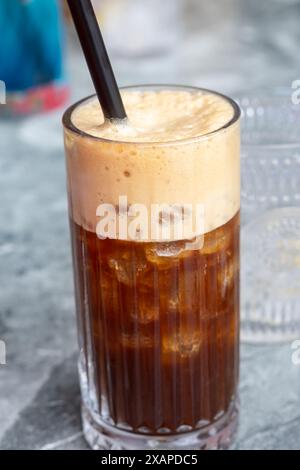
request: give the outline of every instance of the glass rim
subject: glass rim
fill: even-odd
[[[72,121],[72,114],[75,109],[84,103],[96,97],[95,93],[76,102],[66,109],[63,115],[62,121],[64,128],[80,136],[104,143],[141,146],[147,147],[151,146],[160,147],[174,145],[178,145],[198,142],[220,133],[233,126],[240,118],[241,114],[241,110],[238,104],[231,98],[221,93],[208,89],[194,86],[163,84],[141,84],[121,87],[120,90],[135,90],[149,89],[153,90],[158,89],[164,89],[169,90],[174,89],[189,90],[194,92],[199,91],[219,96],[229,103],[233,109],[233,116],[229,121],[219,128],[199,136],[185,138],[179,140],[161,141],[129,141],[117,140],[94,136],[76,127]]]

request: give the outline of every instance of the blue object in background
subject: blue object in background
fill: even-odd
[[[62,36],[62,28],[59,7],[57,0],[0,0],[0,26],[1,36],[0,59],[0,80],[4,81],[8,92],[22,91],[63,79]]]

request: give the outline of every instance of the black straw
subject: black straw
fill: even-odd
[[[95,88],[103,113],[106,119],[124,119],[127,117],[121,97],[106,49],[95,13],[92,5],[91,0],[67,0],[86,60]]]

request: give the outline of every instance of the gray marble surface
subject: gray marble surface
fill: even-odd
[[[64,158],[60,122],[62,110],[47,115],[30,117],[20,121],[0,121],[0,182],[1,192],[0,215],[0,339],[5,341],[7,348],[7,365],[0,365],[0,449],[83,449],[87,447],[82,436],[79,409],[80,399],[76,367],[76,336],[71,265],[66,206]],[[136,59],[123,57],[113,54],[114,66],[120,85],[148,82],[192,84],[216,89],[231,94],[252,88],[274,85],[290,87],[291,81],[300,78],[299,61],[300,30],[299,25],[300,2],[295,0],[217,0],[210,2],[185,0],[182,20],[183,30],[179,45],[168,55]],[[293,366],[291,344],[260,346],[242,344],[240,393],[241,401],[240,425],[235,449],[300,449],[300,366]],[[74,99],[90,94],[92,87],[81,54],[71,33],[67,53],[69,73]]]

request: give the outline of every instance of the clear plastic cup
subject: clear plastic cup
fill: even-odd
[[[238,98],[242,111],[242,150],[241,154],[242,182],[241,200],[242,210],[241,316],[242,326],[241,335],[243,340],[258,342],[283,341],[299,337],[300,333],[300,158],[300,137],[299,133],[300,113],[300,105],[293,102],[293,89],[274,89],[257,92],[246,93]]]

